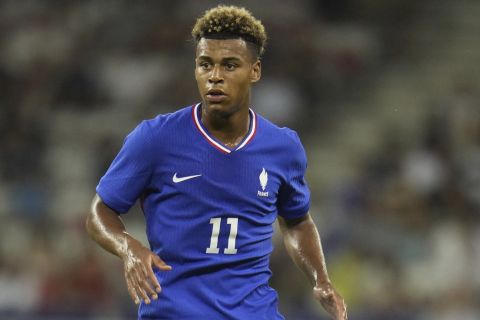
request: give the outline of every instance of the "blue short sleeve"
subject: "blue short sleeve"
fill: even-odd
[[[305,179],[305,174],[307,166],[307,160],[305,151],[297,134],[293,130],[292,133],[295,141],[295,145],[292,152],[288,169],[287,180],[282,185],[279,191],[278,202],[277,206],[279,215],[286,219],[292,219],[299,218],[307,214],[310,207],[310,191]]]
[[[143,121],[126,137],[123,145],[120,151],[110,166],[105,175],[101,178],[99,183],[96,188],[97,193],[105,203],[105,204],[118,213],[123,213],[127,212],[141,195],[149,183],[152,175],[152,135],[147,122]]]

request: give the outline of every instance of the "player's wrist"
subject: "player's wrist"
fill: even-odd
[[[320,288],[325,289],[329,288],[329,289],[333,287],[331,281],[327,278],[328,279],[323,279],[315,281],[314,287],[316,288]]]
[[[127,258],[131,256],[131,251],[141,243],[126,232],[124,232],[121,237],[122,237],[121,241],[120,242],[121,244],[118,249],[118,255],[123,261],[126,257]]]

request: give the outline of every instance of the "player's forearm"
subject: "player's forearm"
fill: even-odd
[[[113,254],[122,257],[126,254],[128,246],[130,241],[137,241],[128,234],[122,221],[118,214],[103,203],[100,197],[97,194],[92,201],[91,209],[86,222],[86,228],[91,238],[99,244],[103,248]]]
[[[318,231],[309,213],[307,216],[296,221],[287,221],[281,218],[278,220],[284,237],[284,241],[287,251],[297,266],[306,274],[313,286],[330,283],[328,275],[320,238]]]

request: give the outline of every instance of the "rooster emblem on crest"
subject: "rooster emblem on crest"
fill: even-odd
[[[263,191],[265,191],[268,181],[268,175],[267,171],[263,168],[262,167],[262,171],[259,176],[260,184],[262,188]]]

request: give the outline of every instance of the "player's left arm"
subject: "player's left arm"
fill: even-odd
[[[283,235],[285,245],[288,253],[295,263],[307,276],[313,286],[313,292],[315,299],[319,301],[327,312],[331,314],[335,320],[342,320],[347,319],[346,304],[340,294],[336,291],[331,282],[328,275],[319,233],[309,213],[304,216],[296,219],[287,220],[279,216],[278,218],[281,231]]]

